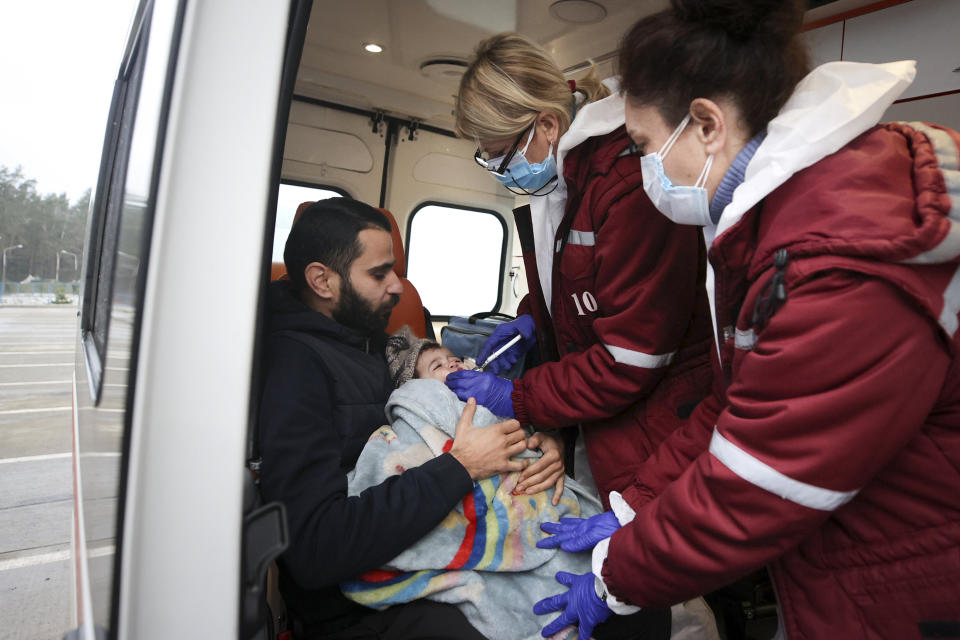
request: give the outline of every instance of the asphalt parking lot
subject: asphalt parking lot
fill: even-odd
[[[0,306],[0,639],[21,640],[60,638],[72,627],[71,570],[70,552],[72,519],[71,424],[72,406],[71,389],[77,309],[76,305],[48,305],[32,307]]]

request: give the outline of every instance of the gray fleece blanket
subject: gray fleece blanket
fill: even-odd
[[[553,577],[560,570],[579,574],[591,571],[590,553],[572,554],[537,548],[535,543],[544,536],[539,527],[542,522],[554,522],[564,517],[588,517],[601,511],[600,502],[569,477],[557,508],[552,505],[553,489],[533,495],[513,495],[519,474],[513,471],[475,483],[473,490],[437,527],[382,568],[340,585],[347,597],[363,605],[380,609],[421,598],[457,605],[483,635],[495,640],[522,640],[539,638],[540,629],[558,614],[539,616],[532,613],[533,603],[564,590]],[[456,424],[465,406],[444,384],[435,380],[417,379],[404,384],[391,395],[386,408],[390,426],[381,427],[371,436],[348,480],[349,495],[356,495],[390,477],[442,454],[453,440]],[[473,424],[486,427],[501,421],[486,408],[478,406]],[[554,637],[571,639],[577,634],[571,627]]]

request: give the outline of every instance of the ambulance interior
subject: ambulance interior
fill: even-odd
[[[392,212],[406,260],[398,263],[431,315],[436,336],[449,317],[494,311],[513,314],[528,289],[511,210],[526,200],[507,191],[474,162],[475,142],[454,136],[453,107],[459,80],[477,42],[502,31],[518,31],[539,43],[553,56],[568,78],[576,79],[593,64],[601,79],[616,75],[616,48],[625,31],[639,18],[667,7],[667,0],[412,0],[397,3],[384,0],[314,0],[296,75],[285,140],[272,248],[268,252],[274,278],[283,272],[283,247],[300,203],[343,194]],[[840,59],[875,63],[910,58],[919,60],[919,77],[900,102],[892,107],[884,119],[930,120],[960,128],[960,75],[944,46],[960,22],[960,4],[949,0],[916,0],[904,3],[864,0],[811,0],[805,23],[812,65]]]
[[[266,285],[281,273],[283,247],[300,203],[343,194],[389,211],[396,222],[395,255],[421,305],[408,317],[427,324],[421,308],[429,309],[437,336],[449,317],[494,311],[513,314],[528,289],[511,210],[523,203],[474,162],[475,143],[453,135],[453,101],[461,73],[478,41],[502,31],[515,30],[543,45],[572,80],[594,63],[599,77],[614,76],[618,41],[637,19],[668,7],[668,0],[307,0],[251,3],[242,10],[229,3],[143,1],[134,20],[112,106],[88,238],[86,281],[75,360],[73,421],[75,613],[92,635],[94,623],[108,637],[160,637],[186,601],[212,626],[234,616],[239,595],[242,637],[262,637],[266,617],[262,573],[283,547],[259,537],[271,523],[252,517],[264,508],[239,455],[253,460],[263,341]],[[839,59],[872,62],[917,59],[918,77],[883,119],[934,121],[960,130],[960,3],[955,0],[809,0],[805,32],[814,65]],[[203,579],[185,585],[182,575],[202,560]],[[245,501],[242,533],[234,521],[241,491]],[[240,594],[235,593],[237,554],[242,568]],[[217,260],[224,250],[239,259]]]
[[[593,63],[601,79],[615,75],[617,45],[628,27],[640,18],[669,6],[666,0],[414,0],[402,2],[314,0],[307,27],[287,126],[271,259],[279,273],[284,243],[299,203],[344,194],[393,213],[406,254],[406,275],[435,321],[436,332],[449,316],[491,311],[512,314],[528,289],[511,211],[525,200],[508,192],[474,163],[475,143],[453,136],[453,107],[459,79],[478,41],[501,31],[518,31],[544,46],[571,80],[583,74]],[[957,6],[948,0],[916,0],[904,4],[863,0],[812,0],[805,21],[813,65],[840,59],[879,62],[913,57],[920,62],[918,79],[905,96],[910,102],[894,105],[887,119],[927,119],[957,126],[958,95],[938,95],[960,85],[960,73],[953,72],[960,60],[947,60],[941,38],[928,37],[956,21]],[[928,33],[926,38],[911,38],[909,33]]]

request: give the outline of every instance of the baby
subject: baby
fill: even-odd
[[[470,360],[465,361],[452,353],[449,349],[434,342],[416,337],[406,326],[389,337],[386,349],[386,356],[394,388],[412,379],[435,379],[444,383],[450,372],[475,368]]]
[[[472,490],[459,501],[438,526],[378,569],[341,584],[341,589],[350,600],[375,609],[423,598],[456,605],[484,637],[506,640],[536,640],[552,616],[532,614],[534,603],[557,592],[556,572],[583,573],[591,571],[591,554],[571,554],[535,546],[543,535],[539,525],[566,517],[589,517],[601,512],[602,504],[570,478],[564,480],[560,445],[541,432],[528,437],[528,451],[518,456],[538,461],[517,472],[499,474],[474,482]],[[406,327],[389,338],[385,354],[395,389],[384,407],[389,424],[378,428],[367,441],[354,469],[348,475],[348,496],[355,496],[445,454],[452,447],[457,425],[464,413],[464,404],[444,383],[449,373],[468,366],[445,347],[417,337]],[[485,407],[476,406],[470,421],[477,427],[489,427],[502,421]],[[534,450],[550,448],[542,457]]]
[[[450,372],[476,368],[475,362],[469,358],[463,359],[453,354],[451,350],[427,339],[418,338],[407,325],[388,338],[385,353],[393,385],[396,389],[388,405],[388,417],[391,403],[398,393],[411,399],[417,397],[417,392],[408,389],[405,393],[400,392],[400,387],[413,380],[435,380],[444,384]],[[565,481],[563,473],[562,454],[559,441],[541,432],[532,434],[528,441],[528,446],[542,454],[546,448],[557,452],[555,463],[551,463],[556,490],[551,502],[556,506],[560,499]],[[516,489],[518,493],[533,493],[545,489],[544,481],[549,474],[545,474],[545,467],[535,464],[520,474]],[[423,396],[424,402],[435,402],[437,394],[445,392],[452,394],[445,386],[441,386],[442,392],[430,385],[416,388],[434,390]],[[456,419],[444,427],[455,429]]]

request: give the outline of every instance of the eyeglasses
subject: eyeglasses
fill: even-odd
[[[488,171],[502,177],[505,176],[505,172],[510,163],[516,155],[520,144],[525,134],[529,131],[531,140],[534,126],[533,124],[529,128],[524,130],[519,134],[507,153],[502,156],[489,159],[484,159],[482,149],[478,146],[474,158],[476,163]],[[528,140],[524,150],[529,146],[530,140]]]

